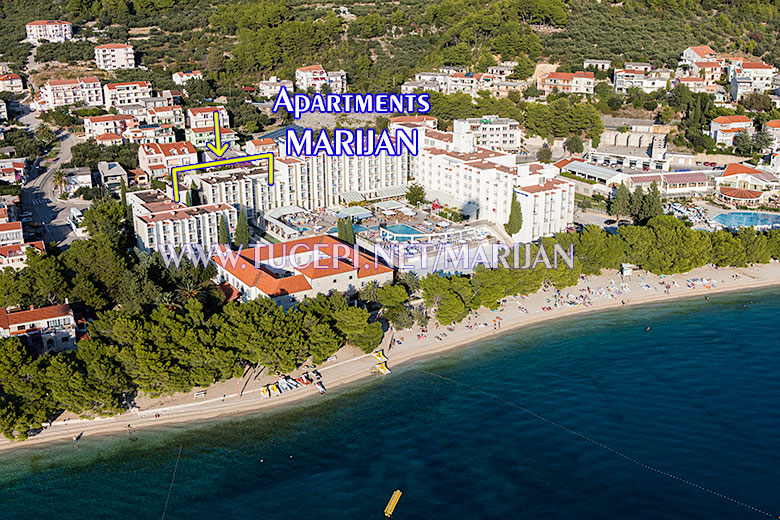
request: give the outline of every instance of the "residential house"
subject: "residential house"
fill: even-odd
[[[64,187],[63,191],[67,193],[73,193],[78,189],[83,187],[86,188],[92,188],[93,186],[91,169],[88,167],[78,167],[74,168],[62,169],[66,176],[66,184]]]
[[[98,169],[98,177],[100,185],[108,189],[110,191],[115,192],[119,192],[123,181],[126,187],[128,184],[128,176],[127,172],[119,163],[115,162],[100,161],[97,165]]]
[[[592,68],[593,69],[605,71],[611,69],[612,65],[610,60],[590,59],[585,59],[583,65],[584,69]]]
[[[175,84],[183,86],[190,80],[203,80],[203,73],[199,70],[194,70],[192,71],[177,72],[172,74],[172,79]]]
[[[347,86],[347,78],[346,74],[343,70],[326,72],[320,64],[297,68],[295,75],[295,82],[297,89],[305,91],[311,87],[319,93],[326,84],[330,88],[331,92],[339,94],[346,92]]]
[[[696,93],[702,93],[707,92],[707,84],[704,78],[698,77],[680,77],[675,79],[675,85],[683,85],[687,87],[691,92]]]
[[[57,20],[38,20],[26,24],[26,39],[35,46],[44,41],[61,43],[73,37],[72,23],[67,21]]]
[[[194,146],[189,142],[175,142],[164,144],[155,143],[143,144],[138,149],[139,168],[154,178],[164,176],[169,174],[172,167],[198,163],[198,153]]]
[[[89,106],[99,106],[104,104],[103,92],[100,82],[97,77],[85,77],[76,79],[58,80],[50,80],[40,87],[39,94],[32,103],[33,108],[40,110],[48,110],[62,106],[74,105],[79,103]]]
[[[627,93],[630,88],[638,88],[647,94],[667,87],[667,79],[663,76],[652,72],[648,73],[640,70],[616,69],[613,74],[613,80],[615,91],[619,93]]]
[[[10,92],[16,94],[22,93],[24,89],[23,81],[19,75],[14,73],[9,73],[0,75],[0,91],[5,92]]]
[[[129,115],[108,114],[100,116],[91,116],[85,117],[83,121],[85,134],[86,139],[95,138],[106,133],[111,133],[120,135],[127,129],[136,126],[137,123],[133,117]]]
[[[24,268],[26,266],[27,250],[32,249],[41,254],[45,254],[45,247],[42,241],[31,242],[11,245],[0,246],[0,270],[4,269],[7,267],[17,270]]]
[[[551,93],[555,90],[559,92],[566,93],[594,94],[595,85],[595,77],[593,72],[587,72],[579,71],[574,73],[552,72],[540,75],[537,80],[537,87],[547,95]]]
[[[228,112],[224,106],[206,106],[208,107],[189,108],[186,113],[186,124],[188,128],[199,128],[211,126],[213,130],[214,123],[214,112],[219,112],[219,120],[220,126],[230,127],[230,122]]]
[[[0,246],[16,245],[24,243],[22,222],[15,221],[14,222],[0,223]]]
[[[117,108],[129,105],[137,105],[141,104],[143,99],[151,97],[152,91],[150,82],[146,81],[136,81],[138,82],[115,83],[105,85],[103,89],[104,93],[105,105],[106,111],[113,107]]]
[[[282,80],[272,75],[267,81],[260,81],[258,84],[258,94],[260,97],[275,98],[283,86],[288,92],[293,92],[294,86],[293,81],[289,80]]]
[[[32,307],[27,310],[8,311],[6,308],[0,307],[0,337],[17,337],[40,353],[57,352],[74,348],[76,344],[75,337],[75,330],[76,322],[70,304],[65,304],[36,308]]]
[[[29,171],[27,159],[25,158],[9,158],[7,159],[0,159],[0,180],[12,184],[22,182],[26,180]]]
[[[129,128],[123,132],[122,137],[126,142],[142,144],[155,143],[173,143],[175,140],[175,134],[171,125],[147,124],[142,124]]]
[[[732,116],[720,116],[712,120],[710,124],[710,130],[709,135],[719,144],[727,146],[733,146],[736,135],[743,131],[747,131],[751,135],[755,133],[753,121],[746,116],[742,115],[734,115]]]
[[[690,66],[697,62],[708,61],[713,61],[717,56],[716,52],[708,46],[704,45],[702,46],[695,46],[689,47],[683,51],[679,63],[681,66],[685,65]]]
[[[133,45],[118,43],[110,43],[94,47],[94,51],[97,68],[110,71],[120,69],[128,69],[135,68],[135,59]]]
[[[185,125],[185,117],[183,109],[180,105],[172,105],[168,106],[151,107],[147,109],[145,119],[148,124],[169,125],[175,128],[183,128]]]
[[[192,143],[197,150],[206,150],[208,143],[215,143],[215,133],[213,123],[212,126],[189,128],[185,129],[185,140]],[[227,143],[232,144],[238,141],[238,134],[229,128],[225,127],[220,127],[220,135],[222,143]]]

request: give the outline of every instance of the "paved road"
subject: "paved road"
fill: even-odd
[[[62,246],[67,246],[76,237],[67,221],[72,207],[83,209],[89,206],[90,201],[75,200],[61,201],[53,183],[52,178],[55,172],[71,159],[71,147],[77,143],[77,138],[64,130],[59,133],[60,150],[58,155],[48,167],[42,167],[38,158],[33,166],[30,179],[23,187],[22,200],[25,211],[31,212],[33,221],[42,223],[45,232],[43,238],[45,242],[53,241]],[[34,126],[36,122],[40,123],[34,113],[24,115],[21,119],[29,128]]]

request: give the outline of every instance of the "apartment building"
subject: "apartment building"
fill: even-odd
[[[716,61],[699,61],[692,64],[690,69],[693,76],[698,77],[703,79],[709,90],[714,90],[714,87],[721,78],[723,72],[723,68],[722,64]]]
[[[685,49],[682,54],[679,63],[681,66],[685,65],[690,66],[697,62],[710,61],[714,61],[714,59],[718,57],[716,52],[708,46],[704,45],[702,46],[692,46]]]
[[[13,222],[0,223],[0,246],[18,245],[24,243],[22,222],[13,221]]]
[[[199,70],[194,70],[192,71],[177,72],[172,74],[172,79],[175,84],[183,86],[190,80],[203,80],[203,73]]]
[[[606,71],[610,69],[612,65],[610,60],[592,59],[585,59],[583,65],[583,69],[586,69],[590,68],[598,70]]]
[[[24,92],[24,87],[23,82],[21,78],[18,74],[10,73],[0,75],[0,91],[5,92],[10,92],[16,94]]]
[[[109,133],[120,135],[129,128],[136,126],[137,123],[132,115],[109,114],[101,116],[90,116],[84,118],[84,129],[86,138],[96,138],[104,134]]]
[[[512,61],[508,61],[506,62],[501,62],[497,65],[491,66],[487,68],[487,73],[495,76],[500,81],[506,80],[506,78],[514,73],[515,68],[519,63]]]
[[[258,84],[258,95],[262,97],[271,98],[275,98],[282,87],[284,87],[288,92],[292,92],[294,88],[294,83],[290,80],[282,80],[272,75],[267,81],[260,81]]]
[[[174,143],[175,139],[175,134],[171,125],[147,124],[140,124],[132,128],[129,128],[122,133],[123,139],[129,143],[146,144],[157,143],[159,144]]]
[[[727,146],[733,146],[736,135],[743,131],[747,131],[751,135],[755,133],[753,121],[744,115],[734,115],[732,116],[721,116],[716,118],[711,121],[709,135],[719,144]]]
[[[118,192],[121,187],[123,181],[126,187],[128,184],[128,176],[127,172],[119,163],[115,162],[100,161],[97,165],[98,169],[98,177],[99,185],[113,192]]]
[[[97,143],[103,146],[116,146],[123,145],[124,141],[121,135],[112,132],[109,132],[98,135],[95,139]]]
[[[169,244],[175,247],[196,243],[208,247],[219,244],[219,226],[221,218],[225,219],[231,233],[235,230],[239,212],[228,204],[207,204],[191,207],[176,203],[159,190],[147,190],[127,193],[127,203],[131,208],[138,247],[148,251]]]
[[[474,96],[481,90],[490,90],[493,84],[500,80],[496,75],[485,73],[462,72],[449,75],[447,86],[447,94],[462,92]]]
[[[356,254],[349,246],[328,235],[320,235],[242,251],[235,263],[221,261],[217,255],[213,258],[216,268],[215,283],[228,283],[241,294],[241,300],[245,302],[260,298],[270,298],[287,310],[305,298],[332,291],[351,293],[372,282],[381,285],[392,281],[393,269],[361,253]]]
[[[687,87],[691,92],[696,93],[703,93],[708,91],[707,84],[704,78],[698,77],[681,77],[675,79],[674,84],[676,85],[683,85]]]
[[[145,119],[148,124],[169,125],[175,128],[183,128],[185,125],[185,117],[183,109],[180,105],[172,105],[168,106],[151,107],[147,109]]]
[[[119,108],[125,106],[142,104],[144,99],[152,97],[152,90],[151,83],[147,81],[140,81],[136,82],[118,83],[106,84],[103,89],[106,110],[110,110],[113,107]]]
[[[593,94],[595,86],[595,77],[593,72],[587,72],[580,71],[573,73],[553,72],[540,75],[537,80],[537,87],[547,95],[555,90],[559,92],[568,93]]]
[[[453,139],[458,142],[464,139],[473,139],[473,145],[493,150],[516,151],[522,146],[523,133],[518,121],[507,118],[501,118],[496,115],[487,115],[479,118],[455,119],[453,125]]]
[[[250,222],[256,222],[262,212],[273,207],[273,196],[271,186],[268,186],[268,171],[267,164],[251,168],[243,167],[235,168],[228,170],[210,172],[199,176],[196,182],[201,194],[201,199],[204,204],[228,204],[240,212],[244,210]]]
[[[156,143],[142,144],[138,149],[139,168],[154,178],[157,178],[169,174],[172,167],[198,163],[198,153],[192,143],[186,142],[174,142],[164,144]]]
[[[213,122],[211,126],[189,128],[185,129],[185,140],[191,143],[199,150],[208,150],[207,143],[215,143],[215,134]],[[233,144],[238,141],[238,133],[225,126],[221,126],[220,129],[221,142]]]
[[[74,348],[76,344],[75,332],[76,322],[73,311],[68,304],[26,309],[9,312],[6,308],[0,307],[0,337],[17,337],[40,353],[57,352]]]
[[[26,24],[26,39],[35,46],[44,41],[60,43],[73,38],[72,22],[57,20],[39,20]]]
[[[735,61],[728,65],[728,75],[731,85],[731,96],[733,101],[738,101],[745,95],[754,92],[762,93],[772,90],[772,83],[774,75],[777,73],[777,69],[766,63],[760,62]]]
[[[295,84],[297,89],[305,91],[311,87],[317,92],[321,91],[326,84],[333,93],[341,94],[345,92],[347,88],[347,75],[343,70],[326,72],[322,66],[318,64],[299,68],[295,72]]]
[[[133,45],[118,43],[110,43],[94,47],[96,67],[103,70],[131,69],[135,67],[135,59]]]
[[[0,246],[0,270],[9,267],[15,270],[23,269],[26,266],[27,250],[32,249],[41,254],[45,254],[45,247],[42,241],[31,242],[4,246]]]
[[[213,129],[214,123],[213,112],[219,112],[219,121],[221,126],[230,128],[230,122],[228,113],[225,107],[221,106],[206,106],[208,107],[189,108],[186,113],[186,124],[188,128],[201,128],[211,126]]]
[[[420,153],[412,159],[415,182],[421,183],[430,199],[440,193],[462,202],[464,207],[472,206],[473,217],[502,226],[509,220],[513,193],[523,208],[523,225],[520,231],[512,237],[514,241],[527,242],[562,231],[573,220],[574,202],[574,184],[564,179],[555,178],[559,170],[551,166],[533,163],[517,165],[514,154],[483,148],[459,139],[454,134],[425,129],[425,143]]]
[[[667,79],[652,72],[648,73],[641,70],[618,69],[613,72],[613,80],[615,91],[619,93],[627,93],[630,88],[638,88],[647,93],[656,91],[667,87]]]
[[[0,180],[1,180],[10,184],[21,182],[26,180],[29,172],[27,158],[9,158],[7,159],[0,159]]]
[[[94,76],[74,79],[58,80],[50,80],[40,87],[39,94],[34,100],[32,106],[38,110],[47,110],[62,106],[72,105],[82,103],[87,106],[100,106],[104,104],[103,91],[99,80]]]

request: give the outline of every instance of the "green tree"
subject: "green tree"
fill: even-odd
[[[552,161],[552,150],[548,147],[542,147],[537,153],[537,159],[541,162],[548,163]]]
[[[765,126],[753,136],[753,145],[758,152],[762,152],[768,149],[772,146],[774,139]]]
[[[508,221],[504,226],[507,233],[512,236],[519,232],[522,227],[523,220],[522,215],[522,207],[519,202],[515,193],[513,191],[510,213]]]
[[[653,217],[659,216],[663,214],[663,206],[660,197],[660,193],[656,182],[653,181],[647,194],[644,195],[639,216],[639,220],[646,221]]]
[[[251,239],[246,213],[243,208],[240,214],[238,220],[234,236],[236,246],[245,248],[249,246]]]
[[[641,213],[644,199],[644,191],[642,186],[637,186],[631,196],[630,213],[634,218],[639,218]]]
[[[415,183],[408,186],[407,191],[405,195],[407,200],[411,205],[416,206],[424,202],[426,194],[424,188],[420,185]]]
[[[659,111],[658,116],[658,121],[662,124],[669,124],[673,119],[675,115],[675,110],[669,106],[665,106]]]
[[[582,139],[578,136],[572,136],[567,138],[565,142],[565,146],[568,151],[572,153],[582,153],[584,150]]]
[[[219,243],[230,247],[230,240],[229,231],[227,226],[227,222],[224,215],[220,215],[218,233],[218,239]]]
[[[754,146],[753,140],[748,132],[743,130],[744,131],[739,132],[734,139],[734,144],[735,148],[738,153],[746,155],[751,154]]]
[[[621,215],[631,215],[631,194],[627,186],[622,181],[616,191],[615,195],[611,198],[610,205],[610,212],[619,219]]]

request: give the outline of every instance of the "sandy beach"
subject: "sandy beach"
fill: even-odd
[[[409,360],[432,355],[508,331],[566,316],[688,297],[706,298],[725,291],[753,290],[780,284],[780,262],[755,267],[718,269],[711,267],[700,268],[684,274],[661,277],[641,271],[623,279],[620,274],[613,271],[582,279],[577,285],[558,292],[554,290],[540,291],[526,297],[507,297],[499,310],[480,309],[458,324],[439,327],[432,318],[425,333],[417,325],[410,330],[387,332],[380,347],[388,358],[388,366],[391,370]],[[304,386],[275,397],[264,399],[259,390],[278,378],[260,371],[208,387],[155,399],[140,397],[136,402],[138,409],[110,418],[83,419],[71,414],[63,414],[38,434],[22,442],[0,439],[0,450],[35,446],[44,443],[72,443],[75,436],[85,439],[96,435],[114,433],[124,434],[132,430],[248,413],[305,399],[319,398],[319,394],[314,385]],[[374,368],[377,359],[352,347],[345,347],[319,368],[324,386],[330,390],[370,377],[393,377],[379,375]],[[297,376],[308,370],[302,368],[290,375]],[[205,390],[205,394],[196,399],[194,395]]]

